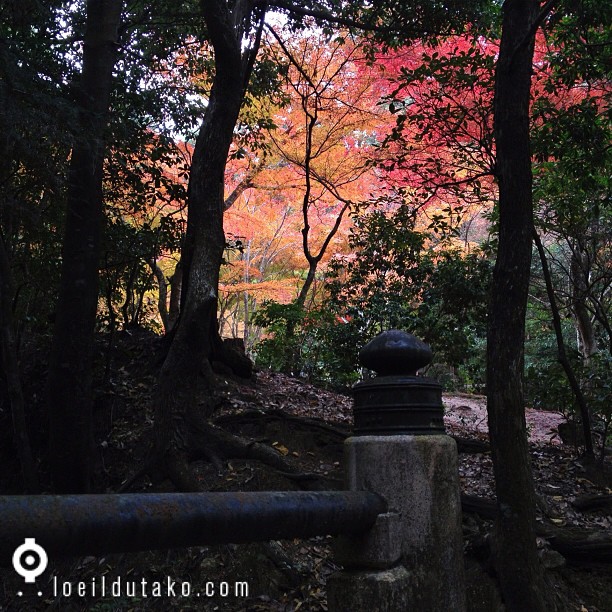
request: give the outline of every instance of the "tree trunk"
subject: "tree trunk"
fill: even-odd
[[[103,191],[104,131],[106,127],[112,81],[112,75],[117,53],[117,37],[122,5],[121,0],[88,0],[81,80],[77,91],[83,137],[73,146],[69,174],[68,200],[63,250],[62,269],[56,321],[47,382],[46,397],[50,421],[49,440],[51,473],[55,490],[62,493],[85,492],[90,489],[92,448],[92,358],[98,294],[98,276],[100,239],[103,216]]]
[[[572,251],[570,265],[571,293],[571,300],[578,336],[578,344],[579,350],[587,366],[591,357],[597,353],[597,341],[592,319],[586,303],[586,298],[589,293],[588,282],[588,262],[589,258],[578,239],[572,246]]]
[[[188,193],[188,227],[181,259],[183,278],[181,297],[181,313],[169,351],[160,373],[156,403],[155,428],[155,458],[163,461],[176,485],[183,489],[198,489],[197,485],[186,471],[186,459],[194,445],[206,429],[205,419],[211,415],[212,406],[197,405],[196,396],[199,384],[205,393],[211,388],[211,374],[209,360],[215,351],[222,351],[216,320],[219,273],[225,242],[223,223],[225,166],[243,96],[245,73],[241,53],[242,31],[235,24],[243,24],[248,15],[233,16],[223,0],[208,0],[201,4],[215,54],[216,71],[207,108],[194,149]]]
[[[176,265],[174,273],[170,280],[170,300],[168,316],[169,320],[169,330],[173,329],[179,317],[180,309],[180,297],[182,289],[182,268],[180,260]]]
[[[148,261],[158,285],[158,310],[161,318],[165,333],[169,332],[171,327],[167,303],[167,289],[166,278],[162,270],[157,263],[156,259],[153,257]]]
[[[543,245],[537,232],[534,229],[534,240],[540,259],[548,297],[550,305],[557,345],[558,359],[564,370],[580,411],[584,437],[585,453],[590,459],[594,459],[590,414],[586,400],[574,371],[568,358],[562,331],[561,319],[555,296],[554,289]]]
[[[499,184],[499,245],[493,277],[488,322],[487,357],[487,392],[489,428],[499,511],[496,526],[496,567],[505,603],[510,611],[550,611],[545,599],[543,574],[536,551],[535,516],[535,493],[528,448],[524,408],[523,381],[525,318],[529,284],[533,225],[532,180],[529,127],[529,103],[536,20],[539,12],[539,2],[535,0],[506,0],[503,6],[502,38],[496,72],[494,116],[494,124],[497,152],[496,167]]]
[[[20,378],[17,351],[17,345],[13,321],[12,308],[12,303],[14,295],[13,282],[8,254],[6,250],[2,234],[0,232],[0,361],[6,382],[13,426],[14,445],[20,464],[25,492],[33,493],[38,491],[38,483],[35,465],[32,454],[25,412],[25,405]]]
[[[316,273],[319,260],[318,258],[309,258],[309,267],[307,275],[296,300],[296,304],[301,308],[305,308],[306,299],[316,277]]]

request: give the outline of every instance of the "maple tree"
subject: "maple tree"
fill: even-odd
[[[299,180],[302,221],[302,251],[308,263],[308,270],[296,300],[298,307],[304,307],[317,270],[348,211],[354,209],[367,191],[376,189],[375,179],[366,162],[366,156],[376,142],[376,132],[381,120],[373,113],[372,85],[378,75],[365,73],[364,66],[366,59],[360,51],[360,43],[340,34],[331,40],[322,33],[315,35],[311,34],[296,45],[283,40],[279,34],[275,34],[276,41],[289,63],[287,81],[291,103],[277,115],[278,130],[269,131],[269,137],[281,158],[291,165]],[[313,223],[319,224],[318,237],[314,232]]]
[[[87,219],[74,214],[76,189],[100,213],[102,188],[106,197],[106,242],[97,241],[98,224],[92,219],[86,250],[104,249],[103,290],[111,326],[142,323],[142,301],[157,294],[166,330],[172,326],[164,292],[169,275],[181,278],[170,259],[182,251],[183,310],[166,343],[170,348],[156,394],[155,454],[150,466],[185,490],[199,486],[185,466],[198,455],[217,462],[233,453],[286,467],[273,452],[216,431],[206,420],[215,408],[210,362],[229,358],[217,330],[218,289],[226,293],[220,316],[232,311],[236,332],[265,298],[317,304],[317,283],[335,251],[354,248],[340,222],[376,189],[373,176],[397,187],[419,216],[410,232],[395,234],[397,249],[405,248],[413,259],[398,257],[404,268],[392,270],[371,251],[373,266],[363,278],[405,292],[397,302],[382,303],[390,320],[436,320],[452,314],[425,281],[440,269],[454,280],[474,258],[474,228],[497,197],[493,177],[500,179],[499,205],[491,214],[500,236],[489,333],[490,414],[500,507],[511,509],[499,520],[501,576],[509,606],[542,609],[534,567],[531,486],[523,441],[521,378],[524,308],[533,222],[530,174],[534,168],[536,219],[553,272],[572,280],[569,293],[556,288],[555,297],[575,323],[584,360],[595,365],[610,342],[609,191],[605,168],[610,156],[604,107],[609,88],[605,69],[606,9],[588,1],[577,7],[560,0],[548,20],[552,2],[506,0],[503,44],[479,34],[476,21],[467,34],[420,42],[391,54],[408,39],[447,30],[466,3],[422,3],[418,10],[392,0],[376,3],[309,2],[231,3],[208,0],[168,7],[156,2],[138,12],[131,6],[121,26],[121,62],[96,83],[106,91],[75,103],[73,94],[92,83],[79,80],[80,35],[90,31],[74,6],[52,5],[49,22],[71,22],[46,46],[32,32],[50,32],[36,17],[1,10],[4,38],[12,39],[10,53],[2,49],[1,113],[7,139],[2,141],[4,191],[0,211],[2,353],[18,422],[19,406],[13,316],[31,328],[44,325],[52,290],[35,288],[31,278],[56,278],[64,198],[70,201],[69,229]],[[60,301],[48,394],[72,383],[79,402],[71,403],[69,393],[56,396],[70,412],[54,411],[54,470],[57,475],[77,457],[89,458],[91,352],[97,291],[91,259],[86,279],[87,300]],[[182,180],[169,180],[172,153],[155,134],[193,136]],[[385,144],[391,156],[376,167],[363,164],[363,155],[380,142],[380,121],[388,111],[396,118]],[[382,213],[355,218],[355,228],[398,221],[406,208],[378,197]],[[58,374],[58,355],[74,322],[79,331],[68,354],[80,381]],[[388,49],[358,45],[337,27],[372,29]],[[274,24],[278,36],[262,52],[267,10],[280,9],[286,30]],[[59,489],[87,489],[88,463],[74,476],[68,469]],[[336,319],[315,320],[313,310],[296,324],[345,331]],[[458,257],[445,260],[441,245],[448,230],[462,239],[449,239]],[[66,266],[83,263],[71,250],[72,230],[64,241]],[[264,102],[282,82],[290,105],[277,98],[269,110]],[[193,91],[199,94],[194,113],[180,112]],[[186,242],[179,210],[187,200],[189,211]],[[82,440],[70,428],[57,432],[70,413]],[[357,57],[363,47],[376,60],[372,67]],[[93,122],[82,120],[92,99],[96,104]],[[78,127],[53,126],[56,115]],[[95,180],[85,186],[88,168],[96,168]],[[122,81],[109,95],[111,74]],[[592,27],[584,22],[586,8],[594,14]],[[381,65],[396,81],[385,85]],[[381,106],[373,103],[380,93],[388,96]],[[20,44],[28,55],[15,61]],[[528,123],[529,89],[533,111]],[[107,177],[100,178],[104,155]],[[176,289],[170,299],[176,315]],[[535,32],[544,24],[547,38]],[[71,164],[70,182],[62,179]],[[23,111],[23,99],[35,110]]]
[[[231,311],[232,317],[225,320],[226,329],[239,330],[249,349],[257,334],[250,324],[250,316],[262,301],[271,300],[283,303],[289,302],[296,296],[297,282],[293,272],[301,267],[295,249],[299,239],[299,232],[292,200],[287,201],[282,194],[283,188],[281,183],[273,190],[273,183],[267,182],[267,189],[254,189],[227,211],[225,217],[225,226],[228,233],[235,235],[240,242],[239,248],[226,255],[227,262],[222,271],[220,290],[220,317],[222,321]],[[277,178],[282,179],[284,172]]]
[[[160,377],[158,447],[163,456],[171,427],[163,427],[170,415],[183,394],[192,405],[199,364],[208,372],[207,363],[221,351],[215,318],[219,268],[225,244],[222,227],[224,169],[233,138],[247,132],[234,130],[249,87],[270,87],[270,64],[257,58],[266,12],[277,8],[296,31],[304,27],[386,28],[386,34],[413,35],[424,29],[446,30],[462,19],[462,3],[452,2],[442,12],[436,3],[425,3],[417,15],[398,2],[387,1],[376,7],[320,1],[306,7],[297,3],[229,3],[218,1],[126,5],[93,1],[85,3],[28,4],[32,11],[2,7],[3,63],[2,97],[14,115],[1,117],[17,147],[9,151],[11,196],[2,202],[2,235],[7,237],[9,259],[18,253],[24,263],[36,262],[40,278],[57,277],[59,242],[67,220],[64,242],[64,288],[55,320],[57,329],[47,392],[53,416],[53,450],[59,489],[87,490],[89,477],[92,377],[91,351],[98,303],[98,256],[103,232],[106,236],[104,290],[109,319],[116,315],[126,324],[139,322],[144,285],[154,286],[142,263],[148,256],[152,260],[151,274],[162,281],[156,255],[172,250],[178,230],[159,236],[156,212],[125,211],[124,203],[139,208],[148,197],[162,192],[154,183],[162,177],[164,160],[157,156],[159,148],[154,145],[146,168],[140,168],[145,140],[154,143],[153,132],[196,135],[187,194],[189,217],[181,260],[183,307],[178,324],[174,328],[167,364]],[[51,189],[28,186],[28,203],[44,218],[34,251],[23,237],[35,224],[22,222],[28,215],[15,214],[10,197],[20,194],[32,171],[48,175]],[[36,295],[37,289],[20,293],[20,282],[29,276],[25,265],[18,278],[15,298],[25,309],[34,308],[42,321],[54,308]],[[71,274],[82,265],[87,273],[73,286],[83,290],[82,300],[68,290]],[[27,156],[28,141],[35,142],[49,169]],[[88,23],[84,9],[113,11]],[[66,469],[71,457],[78,457],[79,474]],[[22,98],[34,103],[30,114],[19,109]],[[60,116],[71,129],[55,129],[54,120]],[[65,218],[61,211],[64,196],[68,197],[70,214]],[[74,213],[77,204],[89,203],[88,214]],[[49,146],[38,144],[40,132],[53,143]],[[206,75],[192,88],[193,75]],[[81,397],[72,403],[69,388]],[[194,104],[192,91],[204,95]],[[70,164],[72,168],[68,182],[63,175]],[[89,78],[91,66],[100,78]],[[74,424],[80,435],[70,435]],[[97,44],[101,53],[89,53]],[[104,228],[104,213],[110,220]],[[191,343],[199,344],[194,354]]]
[[[496,191],[492,181],[495,171],[493,131],[493,69],[499,42],[480,34],[474,34],[442,40],[433,48],[416,44],[398,54],[379,57],[392,75],[394,87],[386,93],[386,102],[397,117],[395,126],[386,140],[392,155],[384,164],[390,181],[419,189],[415,196],[425,202],[443,200],[460,215],[465,215],[467,206],[480,200],[485,210],[493,208]],[[560,224],[554,220],[558,212],[570,223],[593,216],[588,207],[599,198],[605,198],[605,180],[599,171],[607,162],[605,105],[609,94],[609,84],[597,53],[589,52],[596,61],[585,71],[576,74],[576,67],[558,62],[572,53],[580,67],[579,43],[574,42],[571,51],[564,49],[557,33],[558,17],[544,32],[540,30],[536,35],[531,122],[538,226],[547,234]],[[576,236],[590,233],[585,225],[573,229]],[[589,36],[604,36],[599,26]],[[569,209],[578,214],[570,222]],[[443,205],[439,201],[433,211],[440,211]],[[577,329],[589,326],[576,321]],[[581,344],[593,346],[592,335],[591,340]]]
[[[138,323],[144,288],[154,288],[153,275],[158,279],[162,313],[167,300],[160,294],[174,268],[159,262],[165,255],[176,255],[182,227],[161,227],[175,214],[165,210],[168,201],[189,198],[190,222],[184,253],[183,315],[170,341],[177,340],[160,379],[158,450],[182,462],[181,436],[164,437],[173,414],[186,432],[201,422],[191,409],[180,409],[179,399],[192,404],[197,369],[223,354],[216,333],[217,284],[221,257],[228,261],[221,275],[221,289],[235,301],[222,304],[222,316],[242,301],[244,322],[265,297],[288,302],[302,291],[305,304],[314,295],[311,280],[322,274],[332,252],[347,247],[347,237],[335,224],[377,187],[372,180],[382,169],[364,166],[362,154],[379,141],[379,118],[389,110],[398,120],[387,144],[396,157],[383,164],[389,184],[406,184],[406,194],[424,213],[419,230],[439,231],[463,224],[463,244],[472,249],[467,222],[495,197],[491,175],[498,170],[491,123],[493,64],[499,46],[472,34],[438,40],[438,50],[421,41],[408,55],[386,53],[387,70],[396,72],[396,84],[386,88],[392,95],[379,107],[373,101],[384,88],[380,78],[371,84],[366,63],[356,61],[357,46],[347,34],[330,36],[332,26],[387,16],[397,5],[391,2],[357,13],[330,4],[316,9],[280,2],[290,26],[297,28],[308,13],[322,30],[320,42],[283,34],[267,54],[268,64],[255,60],[264,8],[235,21],[241,26],[236,31],[218,20],[230,11],[224,2],[205,3],[205,25],[182,31],[177,50],[169,51],[162,36],[151,35],[147,43],[162,58],[164,76],[189,83],[188,74],[203,74],[197,85],[209,104],[200,103],[200,118],[206,116],[192,155],[189,194],[170,193],[171,182],[164,183],[165,160],[157,156],[161,148],[132,144],[130,152],[110,154],[107,169],[108,218],[105,278],[108,316],[116,311],[118,324]],[[292,106],[276,104],[271,115],[278,129],[249,130],[262,115],[254,97],[241,109],[249,74],[261,85],[273,65],[279,65],[294,93]],[[570,98],[557,87],[548,107],[540,105],[532,126],[549,127],[554,110],[588,116],[589,106],[580,95]],[[561,176],[560,153],[543,154],[537,187],[541,189],[542,217],[554,199],[552,162]],[[585,300],[577,290],[570,301],[578,320],[582,307],[595,308],[595,289]],[[161,12],[157,23],[152,12],[145,20],[153,33],[165,32]],[[333,90],[325,70],[339,73],[341,65],[347,73]],[[210,441],[191,432],[186,438],[198,449]],[[7,232],[10,254],[19,253],[15,232]],[[238,41],[225,55],[221,32]],[[218,101],[219,87],[233,96],[231,106]],[[176,126],[193,128],[197,120],[178,116]],[[114,121],[110,135],[114,146],[123,140]],[[127,109],[126,99],[117,91],[113,108]],[[228,254],[226,237],[221,230],[223,211],[232,249]],[[9,206],[2,206],[3,227],[9,227]],[[536,97],[546,90],[546,80],[533,86]],[[251,135],[261,147],[268,138],[267,149],[249,148]],[[571,244],[580,246],[577,226],[572,229]],[[594,244],[589,254],[605,255],[600,243]],[[584,324],[583,346],[594,345]],[[193,482],[174,473],[181,486],[193,486]],[[132,179],[122,160],[135,165]],[[337,9],[332,16],[318,12],[321,8]],[[301,242],[305,257],[290,247]],[[410,17],[398,22],[401,27],[413,25]],[[231,192],[226,196],[220,187],[224,179]],[[291,60],[280,60],[283,45]],[[251,48],[241,47],[243,33]],[[409,58],[409,70],[398,68]],[[187,46],[201,50],[190,56]],[[202,345],[193,352],[191,342]],[[601,115],[594,105],[595,119]]]
[[[318,309],[308,312],[299,343],[302,354],[301,370],[317,380],[334,385],[354,382],[359,376],[357,355],[364,339],[389,329],[408,329],[435,348],[435,363],[454,368],[462,366],[477,356],[477,343],[483,344],[485,323],[486,300],[491,264],[488,255],[475,247],[467,253],[448,236],[443,242],[428,229],[416,229],[422,220],[418,211],[405,196],[395,194],[388,210],[373,207],[367,211],[355,213],[350,233],[348,254],[338,254],[331,260],[326,279],[327,296]]]
[[[495,166],[492,115],[495,58],[499,51],[498,43],[475,31],[441,40],[435,44],[417,43],[392,55],[381,55],[379,59],[390,73],[391,85],[383,98],[390,111],[396,118],[395,125],[386,138],[389,156],[381,165],[387,172],[386,178],[393,183],[410,186],[415,192],[415,197],[436,207],[478,205],[485,201],[491,202],[494,191],[492,178]]]
[[[244,175],[250,178],[249,190],[225,212],[225,227],[231,234],[239,235],[242,248],[232,263],[232,285],[222,284],[222,290],[236,295],[245,291],[242,318],[249,339],[248,313],[255,309],[254,298],[288,302],[295,298],[299,308],[304,308],[308,294],[315,283],[317,269],[343,241],[342,223],[348,211],[355,208],[367,193],[377,189],[374,171],[366,162],[377,142],[377,133],[383,120],[376,110],[378,69],[368,65],[357,43],[346,35],[330,39],[322,32],[286,42],[279,33],[271,42],[270,56],[280,65],[287,64],[284,89],[285,103],[271,111],[272,129],[266,130],[266,152],[239,174],[239,185],[244,185]],[[283,267],[271,270],[276,284],[265,270],[285,250]],[[253,225],[258,228],[257,235],[259,243],[267,233],[270,237],[258,246],[254,244]],[[241,275],[236,272],[239,260],[244,264]],[[301,247],[303,260],[295,250]],[[266,233],[265,228],[271,222],[270,230]]]

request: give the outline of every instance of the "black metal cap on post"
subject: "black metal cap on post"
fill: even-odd
[[[432,379],[416,376],[417,371],[431,361],[432,355],[430,347],[411,334],[400,330],[389,330],[378,335],[359,352],[359,359],[363,366],[376,372],[379,376],[357,383],[354,387],[354,435],[423,435],[444,434],[443,409],[440,385]]]

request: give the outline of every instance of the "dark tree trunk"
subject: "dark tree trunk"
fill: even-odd
[[[592,356],[597,353],[597,340],[591,316],[586,301],[589,293],[588,282],[589,256],[587,251],[583,247],[580,240],[576,240],[572,246],[570,266],[571,290],[571,302],[579,338],[579,349],[587,365]]]
[[[92,358],[98,294],[98,277],[100,237],[103,218],[103,194],[102,190],[105,130],[112,83],[112,73],[117,53],[117,37],[122,5],[121,0],[88,0],[82,76],[77,90],[82,137],[73,147],[69,173],[68,201],[63,249],[62,271],[55,329],[49,368],[46,396],[50,422],[49,435],[51,474],[56,492],[84,492],[90,490],[92,446],[91,416],[92,408]]]
[[[212,407],[196,403],[197,390],[206,392],[212,385],[210,363],[213,354],[222,352],[216,316],[219,274],[225,243],[223,224],[225,166],[244,92],[245,70],[242,55],[242,28],[250,14],[234,15],[223,0],[207,0],[201,4],[215,54],[216,71],[206,112],[194,149],[188,193],[188,228],[181,258],[182,274],[181,311],[169,351],[160,373],[155,415],[155,458],[164,460],[168,473],[178,487],[184,489],[198,488],[186,471],[186,458],[201,439],[206,428],[205,419],[211,415]],[[237,9],[249,10],[246,4],[237,3]]]
[[[298,296],[296,300],[296,303],[300,308],[304,308],[306,303],[306,299],[311,288],[315,280],[316,276],[317,266],[319,261],[313,258],[309,263],[309,267],[307,275],[305,280],[301,288]]]
[[[123,331],[130,329],[137,307],[135,300],[136,295],[135,288],[137,273],[138,275],[139,261],[131,263],[128,279],[125,286],[125,298],[123,303],[121,306],[121,311],[123,318]]]
[[[535,493],[528,448],[524,408],[523,381],[525,318],[529,284],[533,227],[532,180],[529,128],[529,109],[531,76],[536,22],[540,9],[538,0],[506,0],[503,7],[502,37],[496,73],[494,122],[497,153],[496,166],[499,185],[499,245],[493,277],[488,323],[487,364],[487,391],[489,427],[499,512],[496,524],[496,567],[505,603],[510,611],[544,612],[552,609],[546,604],[543,576],[536,549],[535,516]]]
[[[554,289],[545,251],[543,245],[537,232],[534,229],[534,240],[540,259],[552,316],[553,324],[557,345],[558,361],[562,365],[579,408],[583,430],[585,451],[586,456],[593,460],[594,456],[590,414],[586,400],[574,371],[567,355],[562,330],[561,318],[557,304]]]
[[[12,311],[12,304],[14,296],[13,282],[8,254],[6,250],[2,234],[0,232],[0,363],[4,374],[11,411],[13,427],[13,440],[15,449],[20,462],[24,488],[26,492],[38,492],[38,483],[35,465],[32,454],[26,419],[24,398],[20,379],[16,339]]]

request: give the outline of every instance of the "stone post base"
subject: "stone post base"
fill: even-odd
[[[405,612],[409,610],[411,582],[409,573],[402,565],[382,571],[341,571],[330,576],[327,581],[328,609],[337,612]]]
[[[407,573],[403,583],[408,584],[408,607],[403,609],[427,612],[463,612],[465,608],[465,583],[463,561],[463,547],[456,442],[447,435],[396,435],[392,436],[359,436],[348,439],[345,443],[348,489],[373,491],[383,496],[388,504],[388,521],[386,526],[384,521],[366,537],[358,537],[352,545],[339,541],[337,562],[356,570],[383,569],[385,560],[390,568],[397,564],[398,555]],[[378,579],[373,578],[376,574],[361,574],[382,585],[385,572],[381,572]],[[380,609],[374,606],[353,608],[366,611]],[[388,548],[387,555],[375,550],[383,547]],[[362,592],[361,587],[356,587],[356,592]]]

